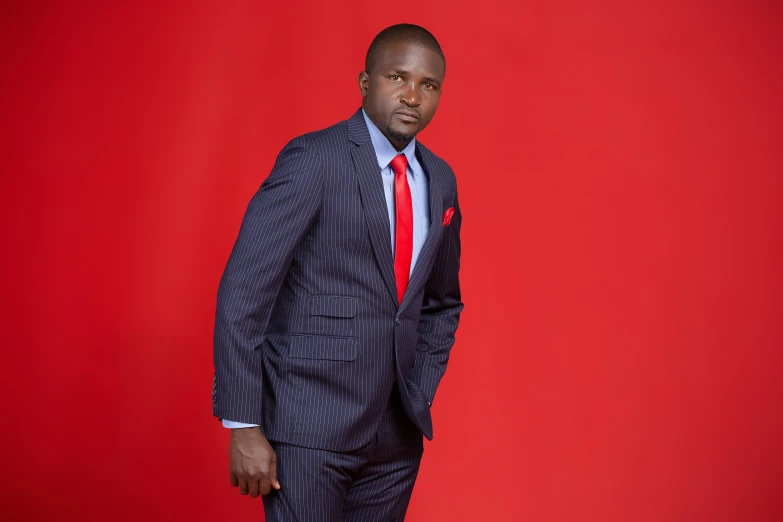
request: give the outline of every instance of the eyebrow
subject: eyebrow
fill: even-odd
[[[398,75],[404,75],[409,74],[409,71],[408,71],[401,69],[395,69],[397,70],[392,70],[391,72]],[[441,84],[441,80],[429,77],[424,77],[423,80],[425,81],[437,83]]]

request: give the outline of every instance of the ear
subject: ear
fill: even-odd
[[[365,71],[361,71],[358,76],[358,83],[362,97],[366,97],[368,92],[369,84],[369,74]]]

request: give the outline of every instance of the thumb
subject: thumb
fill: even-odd
[[[270,465],[270,472],[269,476],[272,487],[276,490],[280,490],[281,488],[280,484],[277,477],[277,460],[275,455],[272,459]]]

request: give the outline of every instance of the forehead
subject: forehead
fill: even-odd
[[[443,80],[445,73],[445,64],[443,59],[436,51],[418,44],[406,43],[389,43],[380,49],[377,56],[376,67],[380,73],[386,73],[393,69],[401,69],[415,75],[420,75]]]

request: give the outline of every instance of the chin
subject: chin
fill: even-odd
[[[389,127],[389,136],[392,140],[399,141],[409,141],[413,139],[419,131],[418,126],[412,129],[411,126],[405,126],[401,128],[395,126]]]

